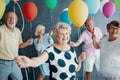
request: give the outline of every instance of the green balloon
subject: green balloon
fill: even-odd
[[[120,0],[114,0],[116,6],[120,11]]]
[[[45,0],[45,3],[48,9],[52,10],[56,7],[57,3],[57,0]]]

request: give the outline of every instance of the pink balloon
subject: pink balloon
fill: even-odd
[[[109,2],[109,0],[102,0],[100,4],[100,10],[103,14],[102,10],[105,3]]]
[[[114,13],[116,9],[114,3],[110,1],[106,3],[105,3],[102,10],[103,10],[103,13],[106,18],[110,18]]]

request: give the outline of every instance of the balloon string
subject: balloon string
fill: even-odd
[[[82,61],[83,67],[83,80],[84,80],[84,65]]]
[[[95,73],[93,69],[93,80],[95,80]],[[95,26],[95,22],[93,14],[92,17],[92,21],[94,22],[94,26]]]
[[[26,79],[28,80],[28,75],[26,67],[25,69]]]
[[[69,44],[71,41],[71,35],[70,37]],[[72,26],[71,29],[72,31]]]
[[[78,80],[77,73],[76,71],[75,80]]]
[[[78,40],[81,34],[81,28],[78,28]]]
[[[79,38],[79,28],[78,30],[78,40]]]
[[[32,22],[30,22],[30,38],[32,38]],[[30,53],[30,59],[32,57],[31,53],[31,49],[29,49]],[[30,47],[31,48],[32,48],[31,44]]]
[[[32,39],[32,22],[30,22],[30,35]]]
[[[106,24],[110,23],[109,22],[107,17],[106,19],[107,23]],[[105,33],[107,36],[107,29]],[[105,28],[106,30],[106,27]]]
[[[93,22],[94,20],[94,15],[90,14],[90,17]]]
[[[24,29],[24,18],[20,5],[16,2],[18,7],[20,10],[20,12],[22,17],[23,25],[22,23],[23,26],[21,32],[22,33]],[[32,23],[30,21],[30,32],[32,38]],[[25,67],[25,71],[27,80],[28,80],[28,74],[26,69]],[[33,76],[34,80],[35,80],[35,76],[34,67],[33,69]],[[15,12],[15,7],[14,10]],[[32,57],[32,56],[31,55],[31,57]]]
[[[33,80],[35,80],[35,73],[34,68],[32,68],[33,70]]]
[[[26,79],[28,80],[28,73],[27,73],[27,69],[25,68]],[[17,2],[17,4],[21,12],[21,9]],[[15,4],[14,4],[14,13],[15,13]],[[14,19],[14,23],[15,23],[15,19]],[[14,15],[14,18],[15,18],[15,15]],[[22,15],[23,16],[23,15]],[[23,18],[23,17],[22,18]]]
[[[4,23],[0,22],[1,25],[4,25],[2,24]]]
[[[92,20],[94,23],[95,24],[94,16],[92,16]]]
[[[93,69],[93,80],[95,80],[95,74]]]
[[[78,40],[79,38],[82,33],[81,32],[81,28],[79,28],[78,31]],[[82,72],[83,76],[83,80],[84,80],[84,65],[82,61],[83,69],[83,74]],[[82,47],[82,51],[84,51],[83,46]]]
[[[16,2],[18,7],[20,10],[21,15],[22,17],[22,21],[23,21],[21,33],[23,32],[24,28],[24,18],[21,7],[20,6],[18,3],[19,2]]]
[[[30,22],[30,29],[31,39],[32,37],[32,22]],[[35,80],[35,73],[34,68],[32,68],[33,70],[33,79]],[[31,52],[31,48],[30,51],[30,57],[32,57]],[[32,48],[32,46],[29,47]]]
[[[107,25],[108,23],[108,19],[106,17]]]
[[[52,27],[52,11],[50,9],[50,27]]]
[[[13,10],[15,14],[15,3],[13,9]],[[14,23],[15,25],[15,19],[16,19],[14,14]],[[15,27],[16,26],[14,26],[14,27]]]

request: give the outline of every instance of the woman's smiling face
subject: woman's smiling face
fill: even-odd
[[[65,44],[69,41],[70,37],[70,32],[66,29],[61,29],[56,36],[57,41],[62,44]]]

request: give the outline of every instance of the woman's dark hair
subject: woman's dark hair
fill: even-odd
[[[119,28],[120,28],[120,23],[117,21],[110,21],[112,22],[108,23],[106,27],[107,27],[108,30],[110,27],[111,26],[115,26]]]

